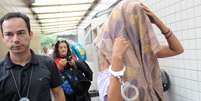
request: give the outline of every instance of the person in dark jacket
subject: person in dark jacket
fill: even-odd
[[[90,96],[89,98],[88,90],[91,84],[92,76],[92,72],[88,65],[84,62],[76,60],[78,59],[71,53],[68,42],[64,40],[60,41],[57,41],[57,44],[56,42],[53,54],[53,57],[58,68],[64,81],[63,87],[65,94],[69,101],[90,101]]]

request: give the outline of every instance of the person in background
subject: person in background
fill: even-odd
[[[53,57],[53,53],[55,45],[56,44],[52,44],[48,52],[48,54],[49,54],[52,59]]]
[[[63,85],[63,89],[64,89],[65,95],[69,100],[70,101],[76,101],[76,94],[73,93],[73,90],[69,81],[67,79],[66,81],[65,73],[65,69],[70,68],[70,67],[74,68],[73,65],[74,65],[76,60],[77,60],[75,56],[71,54],[71,49],[70,51],[69,44],[68,45],[67,41],[63,40],[61,41],[57,41],[57,43],[55,45],[53,53],[53,57],[58,69],[59,69],[59,70],[64,81]],[[68,90],[65,90],[64,86],[65,88],[66,86]]]
[[[43,50],[42,55],[46,55],[44,56],[52,57],[50,55],[47,47],[43,47]]]
[[[62,86],[64,90],[65,94],[69,101],[90,101],[90,96],[89,98],[88,90],[91,84],[92,76],[92,72],[88,66],[85,62],[79,61],[77,59],[71,52],[69,45],[67,41],[63,40],[64,41],[57,41],[57,42],[54,49],[53,56],[59,70],[64,81],[63,86]]]
[[[30,47],[30,43],[33,36],[31,29],[30,23],[30,19],[25,15],[19,12],[11,12],[1,17],[0,21],[0,25],[3,39],[3,41],[9,50],[4,60],[0,62],[0,101],[51,101],[50,93],[50,89],[51,89],[54,96],[55,101],[66,101],[65,98],[64,93],[61,87],[59,86],[62,84],[62,80],[60,76],[57,68],[53,60],[45,56],[41,56],[34,53],[34,52]]]
[[[76,62],[77,60],[76,56],[72,54],[70,49],[69,47],[69,43],[68,45],[67,41],[63,40],[61,41],[57,41],[57,43],[55,45],[53,53],[53,57],[58,69],[59,69],[60,72],[63,72],[65,65],[66,67],[66,65],[68,61],[69,65],[71,65],[75,64],[75,60]]]
[[[166,26],[148,7],[141,3],[136,0],[123,0],[113,9],[109,18],[106,22],[102,27],[100,33],[97,37],[94,42],[98,49],[98,53],[100,57],[100,71],[98,78],[98,87],[101,101],[124,101],[123,97],[121,93],[121,84],[119,79],[124,80],[137,87],[139,91],[139,95],[135,101],[165,101],[163,94],[163,90],[160,77],[160,70],[157,59],[158,58],[168,57],[177,55],[183,53],[184,49],[177,38],[171,30],[171,29]],[[168,45],[160,45],[151,27],[151,23],[155,24],[160,30],[163,36],[166,38]]]

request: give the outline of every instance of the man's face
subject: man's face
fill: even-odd
[[[32,33],[29,33],[27,28],[26,23],[22,18],[10,18],[12,19],[5,20],[2,25],[3,33],[3,41],[4,41],[6,46],[9,48],[11,53],[15,53],[17,54],[26,52],[29,48],[30,42],[32,37]]]

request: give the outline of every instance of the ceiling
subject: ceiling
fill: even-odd
[[[98,0],[35,0],[34,3],[31,4],[31,8],[33,12],[36,16],[36,18],[41,26],[41,29],[44,34],[51,34],[58,33],[66,31],[75,31],[77,27],[85,18],[97,3]]]

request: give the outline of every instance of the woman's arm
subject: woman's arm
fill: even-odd
[[[142,5],[145,12],[148,16],[153,24],[155,24],[160,30],[165,37],[168,43],[168,46],[162,46],[160,50],[156,53],[157,57],[160,58],[166,57],[173,56],[183,53],[184,50],[181,44],[177,38],[171,30],[156,16],[148,7],[143,4]]]
[[[55,87],[57,88],[52,88],[52,91],[55,98],[55,101],[67,101],[67,99],[65,99],[65,96],[62,88],[60,87]]]
[[[129,46],[129,41],[122,37],[117,37],[119,38],[116,38],[113,48],[112,55],[112,61],[111,66],[112,64],[112,70],[115,71],[121,71],[123,68],[123,57],[126,51]],[[113,77],[113,75],[110,79],[110,82],[108,90],[108,101],[123,101],[123,99],[121,95],[120,86],[121,85],[118,78],[117,77]]]

